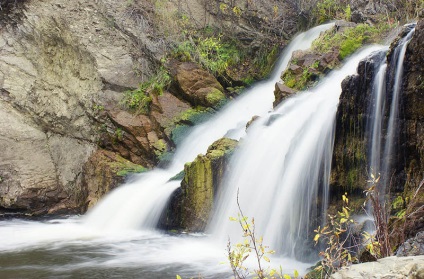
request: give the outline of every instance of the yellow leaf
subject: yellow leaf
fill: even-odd
[[[268,262],[270,262],[270,259],[268,257],[264,256],[263,255],[263,259]]]
[[[182,279],[181,276],[177,275],[176,274],[176,279]]]
[[[299,272],[296,270],[294,270],[294,276],[295,278],[299,277]]]
[[[229,217],[229,220],[232,221],[238,221],[238,219],[233,217]]]
[[[270,276],[274,276],[276,274],[276,270],[275,269],[271,269],[269,273]]]
[[[347,219],[345,218],[341,218],[340,221],[341,225],[342,224],[347,222]]]
[[[284,274],[283,277],[285,279],[292,279],[290,275]]]
[[[319,240],[320,236],[320,234],[316,234],[314,238],[314,241],[317,242]]]

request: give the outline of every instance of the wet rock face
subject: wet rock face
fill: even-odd
[[[365,188],[367,177],[367,138],[371,137],[366,132],[366,126],[367,122],[370,117],[368,109],[371,99],[371,93],[373,82],[373,76],[380,62],[384,57],[385,53],[378,53],[360,62],[357,75],[347,77],[342,83],[342,91],[336,117],[336,128],[332,167],[331,178],[331,190],[334,194],[333,196],[338,197],[346,191],[360,195]]]
[[[422,43],[424,39],[424,20],[420,20],[416,26],[414,35],[407,48],[404,66],[404,77],[402,86],[403,90],[401,103],[403,108],[400,115],[401,119],[400,130],[400,137],[402,140],[402,146],[399,161],[401,165],[398,172],[399,178],[396,180],[402,183],[408,189],[417,187],[423,178],[424,172],[424,49]]]
[[[228,167],[228,163],[229,157],[237,144],[237,141],[225,138],[223,138],[212,144],[205,155],[199,155],[193,162],[185,164],[184,173],[184,177],[181,183],[181,188],[177,189],[171,198],[168,208],[161,220],[161,227],[168,229],[178,229],[186,231],[196,232],[203,231],[207,225],[214,202],[215,195],[218,191],[225,173]]]
[[[423,38],[424,22],[420,21],[416,27],[416,31],[407,49],[404,64],[403,80],[400,98],[399,126],[395,141],[397,148],[392,157],[384,159],[392,161],[391,178],[391,193],[406,191],[417,188],[423,177],[424,167],[423,157],[424,153],[423,123],[424,107],[424,93],[422,83],[424,52],[420,43]],[[375,57],[370,60],[361,62],[358,68],[358,75],[349,77],[342,84],[342,93],[336,119],[336,132],[333,162],[332,184],[345,187],[343,191],[353,188],[362,189],[365,185],[367,170],[367,148],[371,135],[367,134],[366,124],[370,118],[368,107],[374,101],[371,97],[372,80],[375,70],[372,61]],[[392,61],[390,51],[388,57],[388,69],[395,67],[396,61]],[[390,112],[387,105],[383,118],[386,123]],[[390,104],[392,91],[386,97],[386,103]],[[389,87],[393,82],[390,77],[387,81]]]

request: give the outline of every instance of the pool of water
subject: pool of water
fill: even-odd
[[[0,278],[153,278],[175,278],[177,274],[185,278],[231,278],[231,271],[226,259],[226,243],[217,243],[211,236],[200,234],[169,234],[156,231],[99,231],[81,224],[79,217],[72,218],[41,221],[11,220],[7,221],[0,221]],[[281,265],[290,273],[295,269],[303,271],[310,265],[283,258],[275,258],[271,261],[276,265]],[[247,264],[254,268],[254,261]]]

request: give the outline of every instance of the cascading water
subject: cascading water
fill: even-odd
[[[390,176],[391,178],[390,170],[392,166],[392,162],[391,158],[393,154],[394,150],[394,143],[396,139],[397,131],[398,127],[399,109],[399,102],[401,87],[403,71],[403,65],[406,49],[415,31],[415,25],[409,25],[411,29],[406,36],[401,39],[394,51],[392,61],[396,61],[396,65],[397,66],[393,67],[394,71],[394,80],[392,98],[389,117],[387,127],[387,133],[381,170],[382,170],[382,177],[383,187],[384,191],[386,191],[390,182]]]
[[[211,143],[225,135],[236,139],[244,134],[246,123],[255,115],[264,115],[272,108],[274,85],[279,80],[281,71],[286,68],[294,50],[309,48],[312,42],[323,31],[330,28],[334,24],[327,24],[312,29],[299,35],[285,48],[277,68],[270,79],[253,87],[207,122],[198,126],[178,148],[171,165],[165,170],[158,169],[138,176],[135,181],[119,188],[105,198],[90,212],[82,218],[72,218],[65,220],[54,220],[46,222],[8,221],[0,222],[0,234],[2,238],[0,245],[0,266],[2,273],[17,277],[27,277],[31,276],[46,277],[53,275],[59,277],[71,275],[82,278],[88,272],[94,276],[105,274],[111,276],[149,278],[172,278],[177,272],[188,277],[198,272],[206,278],[225,278],[230,276],[227,267],[218,263],[224,259],[223,246],[204,238],[165,235],[154,230],[162,209],[173,190],[179,186],[179,181],[168,181],[182,169],[185,163],[194,159],[197,154],[204,152]],[[305,269],[307,265],[285,258],[284,263],[289,268]]]
[[[224,241],[229,237],[236,240],[240,234],[238,224],[233,224],[227,221],[229,216],[237,216],[238,210],[236,202],[238,193],[241,208],[245,216],[254,217],[257,234],[263,236],[269,246],[291,256],[306,249],[305,242],[311,223],[310,215],[323,216],[323,208],[317,208],[318,193],[322,191],[323,204],[326,204],[327,189],[329,178],[333,144],[334,119],[341,90],[341,81],[347,76],[355,73],[358,62],[373,51],[381,49],[378,45],[363,50],[354,56],[339,70],[333,72],[314,89],[289,99],[278,107],[275,112],[256,121],[250,128],[240,147],[233,156],[230,166],[231,171],[225,181],[210,229],[211,233]],[[302,260],[307,258],[299,255]]]
[[[385,106],[384,95],[386,91],[386,77],[387,61],[386,57],[383,58],[378,66],[377,65],[378,69],[374,81],[372,93],[372,104],[370,112],[371,114],[371,123],[370,127],[371,135],[371,140],[369,165],[371,170],[375,174],[380,172],[381,143],[382,141],[382,119]],[[386,54],[386,51],[383,53]]]
[[[410,31],[401,39],[392,53],[392,60],[396,63],[389,70],[387,67],[387,58],[382,59],[375,74],[370,105],[370,123],[368,129],[370,136],[368,165],[372,174],[376,176],[380,176],[382,184],[379,188],[383,197],[387,190],[390,182],[390,171],[392,164],[392,159],[395,148],[395,143],[397,134],[399,113],[399,103],[401,91],[401,85],[403,70],[403,63],[407,46],[412,37],[415,30],[413,25],[409,25]],[[388,100],[391,95],[391,101],[386,114],[386,108],[388,104]]]
[[[199,273],[206,278],[229,278],[228,267],[218,264],[224,257],[225,244],[213,242],[211,237],[172,236],[144,229],[154,229],[165,202],[180,182],[168,180],[182,169],[185,162],[193,160],[197,154],[204,152],[213,141],[225,135],[234,138],[244,135],[245,125],[253,115],[263,116],[252,124],[233,160],[234,171],[227,179],[228,187],[227,192],[222,194],[214,219],[210,226],[210,232],[225,242],[229,234],[236,242],[234,235],[241,236],[237,228],[232,228],[228,217],[238,214],[235,205],[237,188],[240,188],[240,201],[245,214],[255,218],[259,235],[263,235],[267,245],[282,252],[287,251],[291,256],[294,250],[302,250],[302,240],[307,233],[312,212],[322,212],[325,207],[317,207],[314,202],[319,191],[323,191],[321,204],[326,204],[325,186],[328,180],[332,147],[334,116],[340,92],[340,82],[346,75],[354,73],[359,60],[380,47],[369,48],[353,56],[343,68],[334,72],[315,89],[287,100],[272,113],[267,115],[272,106],[274,85],[279,79],[280,73],[286,67],[293,51],[307,48],[320,32],[332,26],[328,25],[318,27],[300,35],[286,49],[278,68],[270,80],[260,83],[224,109],[215,117],[195,129],[178,149],[170,166],[164,170],[158,169],[138,176],[136,181],[118,188],[82,219],[53,220],[46,222],[4,221],[0,223],[0,266],[2,273],[16,277],[67,277],[71,274],[77,278],[89,274],[102,277],[172,278],[177,272],[187,278]],[[285,259],[284,266],[301,270],[307,266]]]
[[[281,72],[286,68],[294,51],[308,49],[321,32],[330,28],[334,25],[330,23],[313,28],[297,36],[284,51],[270,79],[259,83],[249,90],[242,96],[226,107],[217,115],[205,123],[200,125],[193,130],[178,148],[171,164],[166,170],[157,169],[145,174],[139,175],[137,179],[131,183],[120,187],[100,201],[98,205],[85,216],[85,224],[91,227],[114,230],[133,229],[153,229],[157,223],[169,197],[174,190],[179,187],[179,181],[168,181],[182,170],[185,163],[193,161],[198,154],[205,152],[210,144],[224,136],[239,139],[245,132],[246,123],[255,115],[263,115],[272,109],[274,97],[273,93],[276,81],[279,81]]]

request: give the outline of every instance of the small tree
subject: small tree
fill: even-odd
[[[320,241],[326,244],[326,249],[318,254],[322,257],[321,265],[314,270],[321,271],[321,278],[328,278],[333,273],[342,267],[349,265],[356,261],[356,259],[353,255],[353,249],[357,248],[356,240],[352,232],[352,226],[355,222],[351,216],[352,211],[349,207],[349,200],[346,192],[342,197],[342,201],[343,203],[341,211],[334,215],[328,214],[329,219],[328,224],[322,228],[320,226],[315,230],[316,234],[314,240],[316,244]]]
[[[232,246],[230,240],[228,240],[227,249],[228,260],[235,279],[246,279],[251,274],[255,274],[254,278],[263,279],[267,278],[274,279],[280,278],[283,279],[291,279],[292,277],[287,274],[283,274],[281,266],[279,270],[274,269],[264,268],[262,264],[262,260],[269,262],[271,261],[267,255],[275,254],[275,250],[270,250],[269,247],[264,245],[262,236],[257,237],[255,230],[255,225],[254,218],[249,219],[248,217],[244,216],[239,203],[238,192],[237,193],[237,204],[239,212],[237,218],[230,217],[230,220],[238,222],[243,231],[243,242]],[[252,252],[254,255],[257,263],[257,267],[252,273],[248,268],[243,265]],[[299,275],[296,269],[294,272],[294,278],[298,278]]]

